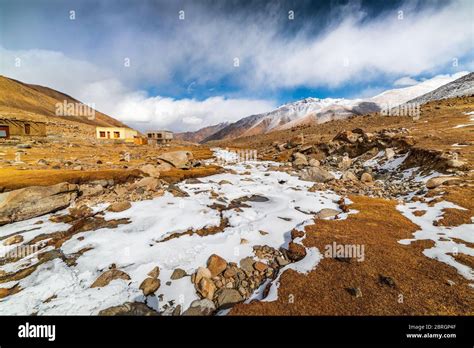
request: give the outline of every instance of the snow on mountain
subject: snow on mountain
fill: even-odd
[[[249,116],[230,124],[204,139],[203,142],[214,140],[227,139],[245,136],[249,136],[267,133],[271,131],[287,129],[304,124],[317,124],[357,115],[361,115],[379,111],[384,108],[400,105],[420,96],[424,95],[468,74],[468,72],[462,72],[452,75],[440,75],[412,86],[389,90],[370,98],[362,99],[327,98],[323,99],[315,98],[307,98],[283,105],[270,112]]]
[[[403,88],[394,89],[386,91],[378,95],[368,99],[368,100],[376,103],[383,107],[385,106],[392,107],[405,103],[413,99],[423,95],[464,76],[468,74],[468,72],[462,72],[452,75],[442,75],[426,80],[415,85]]]

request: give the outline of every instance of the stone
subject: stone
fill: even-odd
[[[307,166],[308,164],[308,162],[306,157],[304,154],[297,152],[296,151],[293,155],[293,166],[298,167],[303,166]]]
[[[128,302],[121,305],[117,306],[110,307],[106,309],[102,310],[98,313],[101,316],[157,316],[160,314],[143,303],[139,302]]]
[[[459,180],[458,178],[448,177],[433,177],[435,178],[430,178],[426,183],[426,187],[429,189],[433,189],[446,183],[454,181]]]
[[[216,290],[216,286],[212,280],[208,278],[201,278],[198,284],[197,288],[198,292],[202,295],[202,297],[212,300],[214,296],[214,294]]]
[[[240,263],[240,268],[247,272],[253,272],[254,268],[253,267],[254,262],[255,262],[252,257],[248,257],[241,259],[239,263]]]
[[[362,175],[360,180],[365,183],[371,183],[373,180],[372,175],[366,172],[365,171]]]
[[[451,168],[461,168],[466,166],[466,162],[459,160],[455,159],[451,159],[447,161],[447,166]]]
[[[65,183],[61,183],[50,186],[33,186],[0,194],[0,226],[9,223],[28,219],[57,211],[66,208],[74,201],[78,194],[78,186],[73,184]]]
[[[177,280],[182,278],[186,276],[187,276],[187,272],[180,268],[175,268],[170,278],[170,279],[175,280]]]
[[[362,297],[362,293],[360,288],[356,287],[352,287],[354,288],[347,288],[347,291],[353,296],[357,298]]]
[[[112,204],[108,206],[107,211],[114,212],[121,212],[126,210],[130,208],[131,207],[131,203],[127,201],[121,201]]]
[[[202,299],[200,300],[196,300],[191,303],[189,308],[181,315],[185,316],[208,316],[213,314],[216,309],[214,302],[208,299]]]
[[[137,188],[143,188],[147,190],[148,191],[155,191],[159,188],[161,187],[160,181],[156,178],[152,177],[146,177],[139,180],[132,184],[130,188],[133,190]]]
[[[7,246],[20,243],[23,242],[24,239],[23,236],[18,234],[19,235],[15,235],[8,238],[3,241],[3,245],[6,246]]]
[[[91,286],[91,288],[99,287],[103,287],[107,285],[113,280],[117,279],[130,280],[130,278],[128,274],[120,270],[116,269],[112,269],[106,271],[99,276],[94,282]]]
[[[158,278],[160,274],[160,270],[158,266],[157,266],[153,268],[147,275],[152,278]]]
[[[347,171],[343,173],[342,178],[343,180],[347,180],[354,181],[354,182],[358,181],[358,179],[355,174],[349,171]]]
[[[151,164],[148,164],[144,165],[139,168],[140,170],[141,171],[151,177],[159,178],[160,177],[160,173],[159,169],[155,166]]]
[[[324,183],[331,180],[335,179],[334,175],[327,171],[319,167],[310,167],[305,169],[300,173],[300,179],[302,180],[316,182]]]
[[[287,253],[289,259],[295,262],[300,260],[304,258],[306,255],[306,251],[305,247],[299,244],[290,241]]]
[[[315,215],[317,219],[324,219],[331,218],[337,216],[340,212],[340,211],[333,209],[329,208],[325,208],[323,209],[322,209]]]
[[[352,164],[352,160],[347,156],[343,156],[338,164],[338,168],[343,170],[347,170],[351,165]]]
[[[152,294],[156,292],[160,286],[160,280],[158,279],[149,277],[144,280],[139,287],[143,292],[144,296],[147,296]]]
[[[214,254],[209,257],[209,258],[207,262],[207,267],[210,271],[211,273],[211,277],[214,277],[220,274],[226,269],[227,265],[227,264],[226,260],[215,254]]]
[[[396,286],[395,282],[391,277],[382,275],[379,275],[379,283],[386,285],[392,288],[395,288]]]
[[[320,163],[317,159],[311,158],[308,163],[310,165],[308,166],[315,167],[319,167],[320,165]]]
[[[333,138],[333,141],[337,141],[337,140],[353,144],[356,143],[360,135],[351,131],[343,131],[339,133]]]
[[[212,277],[211,273],[209,269],[204,267],[199,267],[195,274],[194,281],[195,284],[199,284],[200,280],[203,278],[210,278]]]
[[[280,256],[277,256],[276,261],[280,267],[282,267],[287,265],[291,262],[290,261]]]
[[[255,262],[253,266],[257,271],[262,272],[266,271],[268,269],[268,265],[262,262],[258,261],[256,262]]]
[[[229,308],[236,304],[237,303],[242,302],[244,299],[237,289],[231,289],[225,288],[221,290],[220,290],[218,295],[217,298],[217,304],[219,309],[224,309]]]
[[[386,150],[385,148],[385,158],[388,160],[392,159],[395,155],[395,151],[391,148],[387,148]]]
[[[82,194],[82,196],[95,196],[100,194],[104,192],[104,188],[100,185],[81,185],[80,188],[79,188]]]
[[[222,180],[217,183],[220,185],[222,185],[227,184],[232,185],[232,183],[230,181],[226,180]]]
[[[172,151],[174,152],[169,152],[161,154],[158,158],[158,162],[163,162],[171,164],[173,167],[181,169],[187,169],[191,167],[192,165],[191,161],[193,160],[193,156],[191,152],[187,151]]]

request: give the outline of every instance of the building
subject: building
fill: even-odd
[[[138,136],[138,132],[130,128],[122,127],[96,127],[96,135],[97,139],[104,140],[116,140],[128,142],[135,142],[135,140]]]
[[[151,131],[147,132],[148,145],[149,144],[153,144],[151,145],[160,144],[166,144],[172,141],[173,139],[173,134],[171,131],[163,130],[158,130],[154,131]]]
[[[42,122],[26,120],[22,120],[11,118],[0,118],[0,139],[7,139],[13,136],[35,136],[42,137],[46,136],[46,123]]]

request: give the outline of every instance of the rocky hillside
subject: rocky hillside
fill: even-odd
[[[93,117],[84,116],[77,112],[77,108],[86,108],[84,104],[70,96],[47,87],[28,84],[2,76],[0,76],[0,113],[1,117],[24,119],[55,123],[70,122],[94,126],[108,126],[127,127],[125,124],[107,115],[95,110]],[[69,105],[73,104],[77,106],[76,110],[72,110],[71,116],[58,116],[56,113],[58,103],[64,105],[65,101]]]
[[[435,90],[413,99],[408,102],[411,103],[417,103],[424,104],[430,101],[437,100],[466,96],[470,96],[474,95],[474,73],[470,73],[454,81],[440,87]]]
[[[211,136],[225,127],[230,123],[224,122],[219,124],[206,127],[199,129],[198,131],[190,132],[175,133],[174,138],[178,140],[189,141],[189,142],[198,143],[202,142],[206,138]]]

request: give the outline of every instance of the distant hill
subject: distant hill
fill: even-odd
[[[444,85],[428,93],[422,95],[409,101],[409,103],[417,103],[424,104],[430,101],[446,99],[450,98],[466,96],[470,96],[474,95],[474,73],[470,73],[462,77]]]
[[[225,127],[230,123],[226,122],[215,125],[206,127],[205,127],[197,131],[191,132],[174,133],[174,138],[178,140],[182,140],[197,143],[201,142],[208,137],[209,137],[219,131]]]
[[[69,123],[72,122],[92,126],[104,126],[129,127],[123,123],[117,120],[112,117],[95,110],[94,118],[88,117],[73,111],[72,116],[60,116],[56,115],[56,106],[59,104],[70,103],[86,109],[86,105],[66,94],[47,87],[36,85],[28,84],[2,76],[0,76],[0,117],[24,119],[35,121],[52,122],[56,124],[63,122]]]

